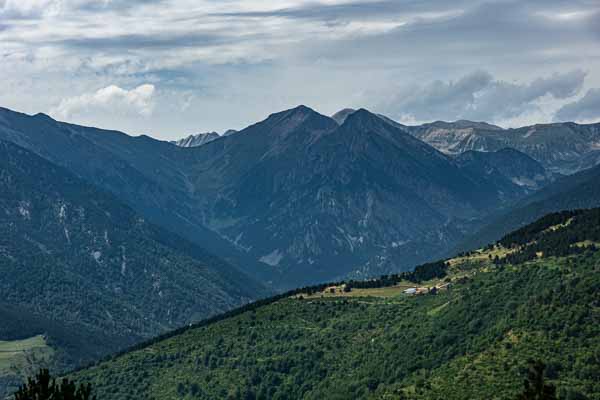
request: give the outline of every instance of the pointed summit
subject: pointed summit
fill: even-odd
[[[318,113],[314,110],[304,105],[299,105],[299,106],[286,110],[272,114],[269,117],[270,120],[272,117],[281,118],[292,117],[301,118],[310,116]]]
[[[300,105],[290,110],[291,111],[295,113],[304,114],[308,114],[315,113],[317,112],[312,109],[304,105]]]
[[[381,125],[384,123],[380,117],[363,108],[362,108],[348,115],[342,125],[346,127],[349,126],[360,129],[369,130]]]
[[[270,115],[266,120],[254,126],[261,126],[276,134],[286,136],[287,134],[302,128],[313,131],[322,131],[334,129],[338,126],[336,122],[329,117],[323,115],[304,105],[298,107]]]

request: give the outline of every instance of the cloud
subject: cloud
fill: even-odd
[[[282,17],[290,19],[324,20],[329,21],[339,21],[381,17],[388,17],[392,15],[409,15],[445,12],[459,7],[466,1],[462,0],[450,2],[439,0],[407,1],[388,0],[381,0],[377,1],[355,1],[335,3],[304,2],[290,7],[256,11],[238,11],[218,13],[212,15],[219,16],[249,18]]]
[[[591,121],[600,119],[600,89],[589,89],[586,94],[580,99],[569,103],[561,107],[556,114],[555,119],[559,121]]]
[[[437,81],[421,86],[413,86],[400,91],[384,106],[386,112],[400,119],[407,119],[419,121],[428,121],[438,119],[454,120],[461,119],[472,119],[496,122],[521,116],[526,113],[535,111],[539,108],[538,102],[545,97],[549,96],[555,99],[567,99],[578,94],[582,89],[586,73],[579,70],[575,70],[561,74],[556,73],[546,78],[538,78],[528,83],[509,82],[496,79],[488,72],[484,71],[473,72],[455,81]]]
[[[5,0],[0,2],[0,16],[3,16],[11,18],[30,18],[55,15],[61,10],[61,2],[56,0]]]
[[[365,107],[394,115],[410,112],[427,119],[469,118],[540,122],[551,122],[555,110],[575,99],[567,96],[577,90],[582,74],[568,71],[586,69],[585,90],[600,86],[600,5],[591,0],[495,0],[181,0],[0,0],[0,76],[9,78],[0,80],[0,105],[30,113],[54,111],[69,114],[79,122],[172,138],[181,132],[219,130],[242,127],[273,112],[305,102],[327,114],[345,107]],[[160,96],[153,95],[154,112],[143,117],[134,106],[121,107],[123,114],[105,111],[111,107],[74,105],[91,102],[96,89],[114,85],[128,92],[145,83],[160,86]],[[193,94],[193,106],[177,106],[188,104],[188,93]],[[418,100],[411,89],[425,97]]]
[[[155,92],[155,87],[151,84],[144,84],[130,90],[123,89],[115,85],[111,85],[100,89],[92,93],[88,93],[62,100],[59,105],[52,110],[51,114],[62,119],[67,119],[77,115],[99,113],[113,113],[122,115],[131,114],[135,114],[146,117],[151,115],[154,107],[153,97]]]

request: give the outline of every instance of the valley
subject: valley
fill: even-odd
[[[196,147],[180,147],[144,136],[133,138],[122,133],[62,123],[43,115],[28,116],[4,110],[0,116],[0,137],[18,144],[65,168],[90,183],[110,192],[149,221],[207,248],[239,270],[277,290],[344,277],[366,277],[409,269],[415,265],[443,255],[461,242],[471,232],[483,226],[491,212],[511,207],[513,203],[552,183],[557,177],[535,160],[516,150],[500,150],[496,153],[466,153],[457,158],[446,155],[414,137],[405,127],[365,110],[353,111],[338,121],[303,106],[270,115],[267,119],[232,134],[224,135]]]
[[[354,390],[342,380],[344,368],[330,369],[320,364],[362,365],[371,357],[361,351],[296,367],[320,370],[323,376],[293,377],[295,381],[326,381],[299,389],[290,379],[293,362],[279,371],[280,355],[306,348],[321,354],[304,342],[316,340],[329,350],[362,344],[364,327],[353,320],[363,311],[368,325],[397,332],[383,340],[392,345],[403,330],[430,338],[458,323],[454,320],[437,327],[435,320],[447,312],[457,320],[468,294],[489,283],[499,300],[513,298],[497,285],[518,285],[510,280],[532,270],[557,272],[555,284],[573,271],[564,264],[588,262],[580,253],[594,252],[599,240],[586,228],[569,236],[579,253],[554,245],[564,252],[546,257],[549,248],[492,243],[547,214],[557,211],[599,206],[598,166],[564,177],[542,162],[514,148],[446,154],[415,137],[408,128],[367,110],[349,111],[342,117],[331,118],[302,106],[274,114],[248,128],[199,143],[167,143],[148,138],[62,123],[43,115],[28,116],[5,110],[0,111],[0,188],[0,257],[3,271],[0,340],[17,347],[32,344],[29,351],[5,353],[5,366],[0,376],[0,391],[6,393],[37,368],[48,365],[53,371],[69,371],[129,349],[145,349],[147,339],[190,347],[185,357],[163,350],[155,368],[136,364],[136,377],[124,375],[118,363],[109,375],[138,383],[122,391],[87,368],[76,377],[92,382],[103,398],[136,398],[133,393],[157,394],[157,399],[189,398],[313,398],[339,392],[341,398],[425,398],[432,395],[454,397],[433,382],[476,357],[489,358],[482,346],[477,356],[465,351],[478,343],[494,349],[499,344],[490,342],[488,329],[497,329],[506,311],[498,311],[483,331],[456,332],[452,338],[465,337],[448,355],[421,349],[431,357],[416,370],[401,370],[377,385],[360,381]],[[207,369],[199,379],[190,372],[212,365],[211,357],[176,339],[190,334],[185,327],[199,323],[198,331],[225,330],[255,338],[251,342],[234,335],[229,344],[205,342],[216,351],[214,369],[221,382]],[[302,343],[291,349],[272,341],[272,328],[280,308],[292,318],[276,328]],[[565,390],[575,393],[594,391],[586,382],[570,377]],[[410,329],[396,316],[386,324],[377,315],[391,315],[390,306],[405,310]],[[244,326],[245,318],[264,308],[269,323]],[[171,367],[176,377],[186,377],[172,394],[174,379],[146,384],[151,376],[169,376]],[[253,376],[263,374],[252,358],[266,363],[272,383],[260,385]],[[489,378],[508,389],[520,377],[513,367],[511,375]],[[388,356],[395,354],[406,366],[408,361],[386,347],[386,355],[377,362],[399,368]],[[347,335],[330,342],[336,326],[347,327]],[[504,363],[525,364],[502,351]],[[493,385],[471,396],[480,397],[499,389]],[[233,378],[227,374],[231,367],[247,371]],[[340,308],[340,319],[332,323],[328,314]],[[540,333],[523,328],[521,334],[530,339]],[[573,229],[568,224],[554,227],[560,232]],[[193,370],[182,367],[194,355]],[[137,350],[117,358],[138,357]],[[323,304],[323,315],[311,306]],[[425,346],[422,338],[409,346]],[[533,351],[527,341],[523,354]],[[372,379],[365,370],[359,379]],[[398,344],[393,351],[409,351]],[[579,341],[575,346],[593,346]]]
[[[600,400],[600,4],[598,0],[462,0],[458,1],[370,0],[0,0],[0,400]]]
[[[598,325],[597,300],[599,249],[578,250],[577,233],[594,238],[598,236],[600,210],[589,212],[554,214],[506,237],[496,245],[446,261],[435,278],[414,282],[415,278],[432,268],[417,268],[414,275],[384,276],[377,280],[345,283],[350,291],[341,290],[342,283],[296,290],[292,293],[154,341],[74,375],[78,380],[91,382],[100,394],[119,399],[141,392],[150,399],[203,398],[341,398],[415,399],[514,398],[518,392],[523,370],[529,358],[540,359],[548,366],[548,378],[557,388],[561,398],[597,398],[600,394],[597,378]],[[511,256],[525,254],[530,246],[544,246],[558,240],[569,244],[561,250],[553,246],[552,252],[524,262],[508,262]],[[430,289],[407,295],[406,287]],[[123,381],[136,383],[125,386],[118,385]]]

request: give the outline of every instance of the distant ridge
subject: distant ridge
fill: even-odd
[[[346,110],[337,121],[304,105],[276,113],[242,130],[205,143],[192,151],[148,137],[131,137],[123,133],[63,123],[46,118],[0,110],[0,137],[26,148],[116,196],[150,221],[178,234],[218,255],[239,269],[266,284],[281,289],[347,276],[364,277],[409,269],[454,247],[469,234],[487,222],[490,215],[506,208],[552,181],[556,176],[543,161],[523,150],[506,151],[506,145],[496,149],[471,146],[455,154],[441,152],[414,132],[416,128],[399,124],[384,116],[364,110]],[[498,136],[508,131],[487,124],[457,121],[461,134],[484,129]]]
[[[187,137],[171,142],[180,147],[196,147],[201,146],[214,140],[218,139],[221,136],[216,132],[210,132],[206,133],[202,133],[191,135]]]

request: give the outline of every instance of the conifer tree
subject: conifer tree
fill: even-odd
[[[96,400],[96,397],[91,394],[92,390],[90,384],[77,386],[75,383],[64,378],[61,383],[57,383],[51,376],[47,369],[41,369],[34,379],[29,378],[27,383],[21,386],[14,395],[15,400]]]

